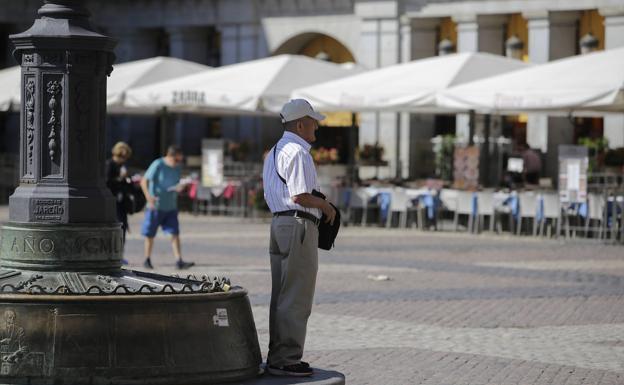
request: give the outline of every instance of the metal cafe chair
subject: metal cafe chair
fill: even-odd
[[[483,228],[484,223],[486,217],[489,217],[489,231],[493,231],[496,220],[496,216],[494,200],[494,192],[477,192],[477,203],[476,228],[479,233]]]
[[[438,196],[441,204],[436,213],[436,223],[440,223],[440,230],[442,230],[442,215],[446,213],[452,213],[454,218],[457,205],[458,190],[442,188],[440,191]]]
[[[398,213],[398,227],[407,227],[407,221],[408,211],[411,206],[412,208],[412,203],[408,196],[403,188],[394,188],[391,192],[391,198],[386,223],[386,227],[390,228],[392,224],[393,213]]]
[[[553,192],[549,192],[541,194],[541,203],[543,206],[542,216],[538,222],[538,232],[540,235],[544,235],[544,229],[550,219],[550,227],[548,227],[548,232],[547,236],[550,237],[553,229],[555,229],[555,235],[557,238],[560,234],[561,224],[561,206],[558,193]]]
[[[474,216],[473,197],[473,193],[468,191],[457,191],[457,198],[454,219],[454,223],[455,231],[458,231],[459,219],[459,215],[467,215],[468,217],[467,231],[471,233],[474,229]]]
[[[349,201],[348,212],[348,217],[350,222],[355,224],[357,221],[355,220],[356,216],[355,214],[361,211],[361,218],[360,223],[363,227],[367,222],[368,200],[368,196],[365,191],[361,188],[352,188]]]
[[[519,205],[519,209],[516,226],[516,235],[521,235],[522,225],[524,223],[524,219],[532,219],[533,229],[532,234],[536,237],[537,231],[537,224],[536,217],[538,206],[538,195],[534,192],[528,191],[518,193]]]
[[[588,193],[587,198],[587,211],[585,219],[585,235],[588,237],[592,236],[598,233],[598,239],[602,239],[606,222],[605,218],[606,214],[606,196],[602,194],[592,193]]]

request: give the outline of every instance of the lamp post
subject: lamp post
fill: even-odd
[[[122,269],[120,263],[122,252],[121,228],[115,217],[114,199],[105,186],[104,164],[105,154],[106,77],[112,71],[114,40],[94,32],[83,0],[46,0],[38,12],[40,16],[29,30],[10,37],[15,46],[15,56],[22,68],[22,92],[20,162],[20,185],[10,199],[10,222],[2,227],[0,247],[0,334],[0,384],[145,384],[212,383],[255,376],[261,359],[254,322],[246,291],[239,287],[230,288],[229,280],[192,277],[179,278]]]
[[[454,53],[455,51],[455,47],[451,40],[450,40],[446,38],[444,39],[438,43],[438,56],[442,56]]]
[[[599,46],[599,41],[594,35],[590,33],[586,33],[579,41],[580,50],[581,54],[587,54],[597,50]]]
[[[519,60],[523,60],[522,59],[524,44],[515,34],[507,39],[505,43],[506,55],[507,57]]]

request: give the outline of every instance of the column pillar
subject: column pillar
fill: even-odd
[[[219,30],[221,34],[221,51],[222,65],[226,65],[268,56],[269,54],[266,42],[262,39],[260,25],[251,23],[239,23],[219,26]]]
[[[523,14],[523,17],[527,19],[528,30],[528,54],[530,62],[536,64],[542,64],[550,61],[550,24],[548,12],[541,12],[539,13]],[[538,148],[543,152],[548,151],[548,119],[547,115],[541,114],[529,114],[528,117],[526,135],[529,146],[533,148]]]
[[[615,7],[600,9],[599,11],[605,18],[605,49],[611,49],[624,47],[624,6]],[[624,115],[609,115],[604,117],[604,137],[608,138],[610,148],[624,147]]]
[[[208,64],[209,41],[207,28],[201,27],[170,27],[166,29],[169,36],[170,56],[186,60],[194,61],[203,64]]]
[[[359,51],[357,57],[360,58],[360,63],[369,68],[378,68],[398,63],[401,57],[399,50],[400,31],[398,1],[382,1],[378,0],[367,2],[355,2],[355,14],[361,19],[361,34]],[[398,157],[397,146],[401,133],[397,128],[400,121],[395,113],[361,113],[360,118],[360,125],[359,146],[373,143],[378,139],[385,150],[384,157],[389,163],[389,170],[380,168],[377,176],[381,178],[396,176],[398,168],[405,168],[407,164],[399,165],[403,161]],[[365,178],[375,176],[375,171],[372,174],[360,168],[360,177]]]
[[[115,50],[116,58],[118,63],[143,59],[152,57],[157,54],[158,38],[154,30],[153,30],[125,26],[121,27],[113,27],[109,29],[110,35],[118,39],[119,43]]]
[[[478,35],[479,27],[476,14],[470,15],[454,16],[453,21],[457,23],[457,53],[466,52],[478,52],[479,48],[479,40]]]
[[[530,62],[538,64],[545,63],[549,61],[575,55],[577,51],[577,28],[578,12],[550,12],[544,11],[522,14],[528,21],[529,34],[528,51]],[[542,174],[556,181],[558,173],[558,145],[563,144],[570,144],[573,140],[573,127],[567,118],[556,118],[541,114],[529,114],[527,125],[527,142],[532,148],[537,148],[546,153],[545,169]]]
[[[401,130],[401,150],[403,166],[403,178],[410,178],[420,176],[425,170],[421,160],[423,156],[423,148],[429,148],[430,140],[434,134],[435,122],[435,116],[431,114],[422,114],[412,115],[408,113],[403,113],[400,118]],[[437,56],[438,27],[440,22],[439,18],[423,18],[421,19],[402,20],[401,34],[402,42],[402,62]]]
[[[453,19],[457,24],[458,39],[457,48],[457,53],[468,52],[486,52],[500,55],[504,53],[504,25],[506,17],[497,15],[487,16],[478,16],[473,14],[469,15],[454,16]],[[457,114],[456,125],[456,133],[458,140],[468,143],[470,140],[470,118],[468,114]]]
[[[479,28],[476,15],[464,15],[459,17],[453,17],[453,19],[457,24],[457,53],[470,52],[479,52]],[[459,142],[469,143],[470,139],[470,118],[469,114],[456,114],[456,135]]]
[[[169,36],[169,44],[170,56],[203,64],[208,64],[209,42],[208,29],[203,27],[176,27],[167,27],[167,32]],[[190,154],[199,154],[201,150],[201,139],[204,137],[207,126],[207,121],[204,117],[184,116],[173,120],[174,128],[171,138],[172,143],[180,145],[185,153]]]
[[[401,178],[408,178],[412,172],[411,155],[411,143],[413,139],[411,134],[410,119],[410,113],[401,113],[398,120],[399,120],[400,138],[403,138],[399,143],[398,149],[400,156],[400,162],[402,163],[401,174]],[[412,60],[412,25],[409,18],[405,17],[401,17],[400,20],[399,30],[400,36],[400,44],[399,48],[400,52],[399,62],[406,63]]]

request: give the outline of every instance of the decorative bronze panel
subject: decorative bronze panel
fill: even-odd
[[[22,66],[32,66],[36,64],[36,54],[32,53],[27,53],[23,55],[22,56]]]
[[[109,351],[107,333],[108,320],[105,316],[94,314],[68,314],[56,316],[55,351],[55,367],[60,368],[101,368],[110,366]]]
[[[58,147],[57,140],[57,131],[61,131],[61,121],[60,116],[62,108],[60,102],[62,90],[62,86],[60,82],[56,80],[47,82],[47,92],[49,95],[49,101],[48,105],[50,109],[50,117],[47,125],[49,126],[48,145],[50,159],[54,162]]]
[[[163,322],[164,316],[161,314],[129,314],[125,315],[117,315],[115,325],[115,367],[130,367],[134,368],[157,367],[165,366],[165,359],[166,355],[165,346],[165,331]]]
[[[63,108],[64,91],[63,86],[63,75],[57,74],[44,74],[43,77],[42,87],[44,87],[42,108],[43,112],[41,118],[42,119],[40,156],[41,168],[41,179],[53,179],[57,180],[63,177],[62,172],[62,146],[64,113]]]
[[[25,157],[23,167],[22,179],[26,180],[30,180],[34,179],[34,167],[33,163],[35,143],[35,118],[36,96],[36,83],[34,75],[26,75],[24,78],[24,97],[23,110],[25,135],[24,136],[24,151]]]
[[[7,308],[3,306],[0,309],[0,331],[0,376],[24,376],[41,375],[44,373],[45,359],[45,353],[37,351],[37,346],[39,341],[31,341],[32,334],[31,334],[28,323],[29,319],[17,310],[13,308]]]

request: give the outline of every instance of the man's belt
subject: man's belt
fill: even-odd
[[[320,219],[309,213],[303,211],[297,210],[286,210],[288,211],[283,211],[274,213],[273,215],[274,217],[283,216],[290,216],[300,218],[307,219],[311,221],[317,226],[319,225],[320,221]]]

